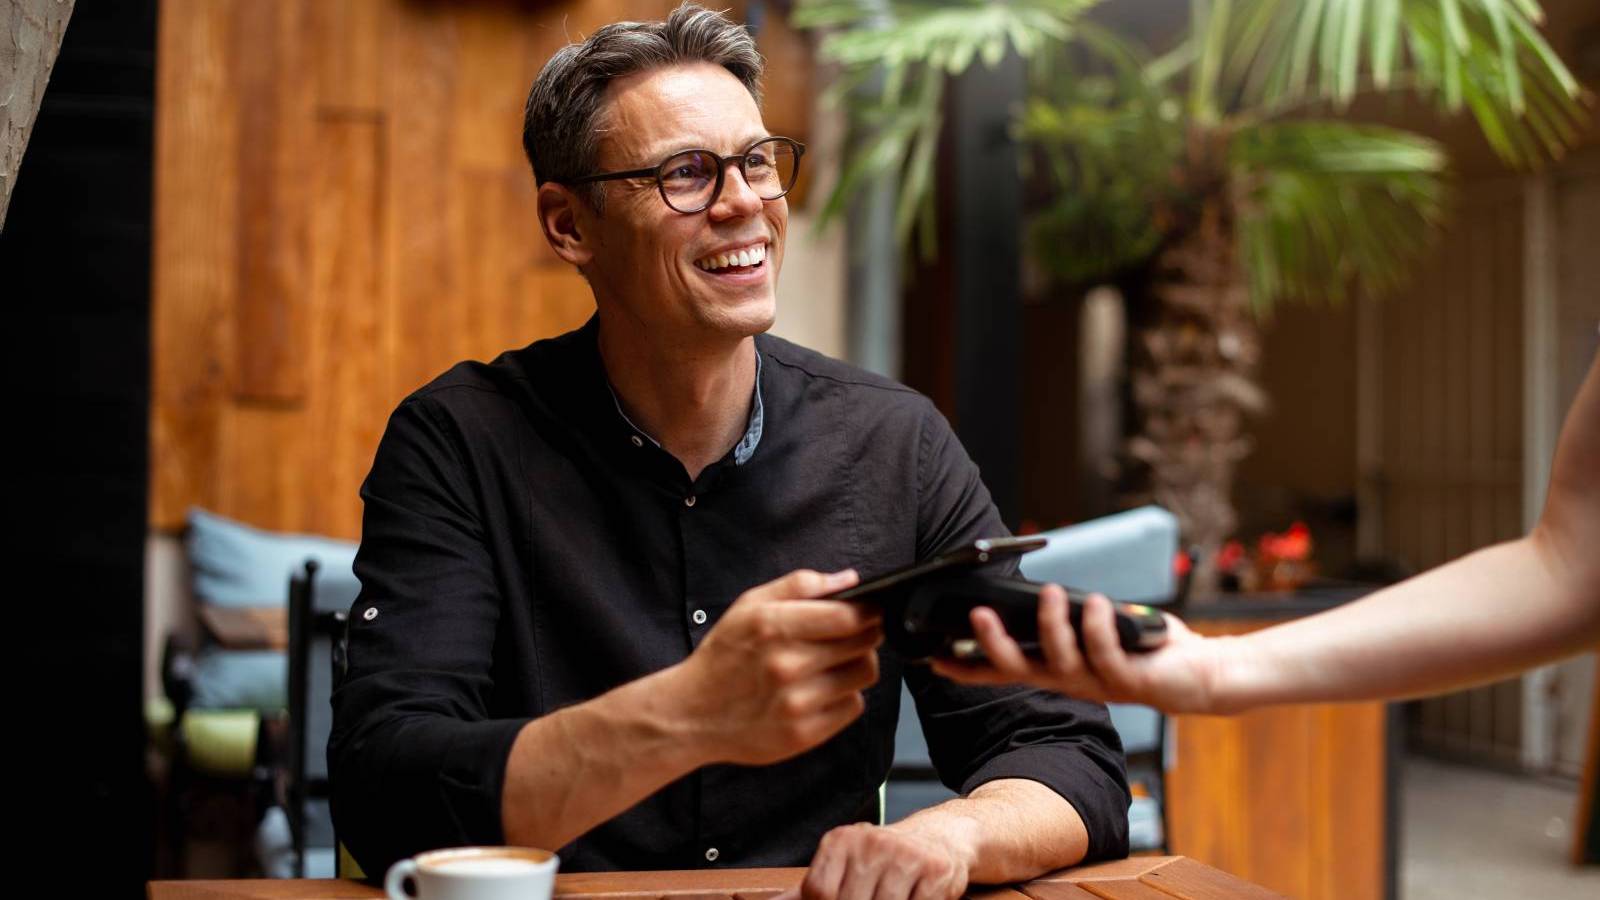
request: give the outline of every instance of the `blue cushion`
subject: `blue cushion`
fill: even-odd
[[[188,515],[187,553],[191,567],[194,593],[198,600],[223,606],[266,606],[285,604],[290,575],[301,570],[308,557],[318,560],[323,578],[353,579],[353,562],[357,547],[356,543],[317,536],[277,533],[258,529],[197,508],[191,508]]]
[[[1179,533],[1176,517],[1157,506],[1148,506],[1043,533],[1048,545],[1021,558],[1021,573],[1030,580],[1057,583],[1069,587],[1103,593],[1115,600],[1160,605],[1171,601],[1175,592],[1173,561],[1178,548]]]
[[[195,708],[212,709],[255,710],[269,713],[286,709],[287,681],[286,654],[276,650],[228,650],[212,647],[200,651],[196,656],[192,682],[193,690],[191,706]]]

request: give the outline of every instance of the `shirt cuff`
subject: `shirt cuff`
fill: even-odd
[[[1124,783],[1113,777],[1092,760],[1075,751],[1070,745],[1044,744],[1016,748],[995,757],[984,764],[963,783],[960,792],[964,797],[984,783],[1011,778],[1030,780],[1048,786],[1073,807],[1084,824],[1088,837],[1088,849],[1083,862],[1125,858],[1129,853],[1128,814],[1131,797]]]
[[[529,719],[498,719],[457,724],[452,734],[456,747],[446,756],[445,765],[439,773],[439,786],[441,799],[464,843],[504,844],[502,802],[505,774],[514,741]]]

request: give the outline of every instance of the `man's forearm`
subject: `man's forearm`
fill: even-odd
[[[629,808],[667,784],[709,762],[692,733],[692,725],[662,701],[675,695],[670,683],[678,676],[674,667],[631,682],[590,701],[563,709],[527,723],[517,735],[508,759],[502,795],[501,819],[507,844],[556,849]]]
[[[996,884],[1020,881],[1082,861],[1090,844],[1086,827],[1076,810],[1050,787],[1025,779],[1001,779],[981,785],[964,798],[958,798],[916,813],[889,828],[936,840],[966,861],[972,883]]]

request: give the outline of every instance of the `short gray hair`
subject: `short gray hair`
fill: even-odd
[[[602,27],[581,43],[566,45],[554,54],[534,81],[524,111],[523,146],[538,184],[592,175],[599,149],[596,127],[606,89],[613,79],[672,65],[701,62],[723,66],[742,83],[759,105],[763,60],[748,30],[718,13],[687,2],[672,11],[664,22],[619,22]],[[602,206],[600,184],[583,185],[585,198],[598,211]]]

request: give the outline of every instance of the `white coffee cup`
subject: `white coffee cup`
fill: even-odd
[[[390,867],[385,878],[385,892],[395,900],[547,900],[552,896],[560,857],[550,851],[516,847],[464,847],[430,851],[397,862]],[[407,891],[407,881],[414,890]]]

